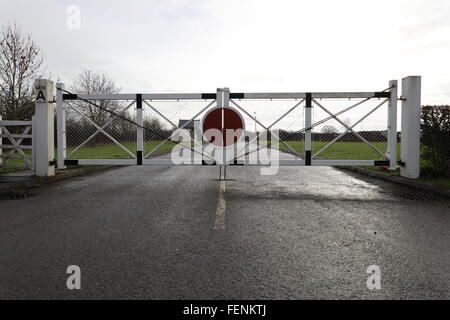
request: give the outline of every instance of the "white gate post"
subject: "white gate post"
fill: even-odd
[[[203,160],[203,158],[202,153],[203,155],[202,130],[200,120],[194,120],[194,143],[193,147],[196,152],[193,153],[193,164],[197,165],[201,165]]]
[[[312,122],[312,111],[313,106],[312,101],[312,94],[310,93],[306,93],[305,108],[305,127],[306,129],[304,134],[305,136],[304,146],[305,158],[305,165],[307,166],[311,166],[312,164],[312,128],[311,130]]]
[[[224,90],[221,88],[217,88],[216,101],[216,107],[219,108],[224,108]],[[221,150],[222,160],[220,160],[218,156],[215,157],[218,165],[221,165],[220,170],[222,170],[222,165],[226,164],[224,141],[222,141],[222,146]],[[221,119],[222,119],[221,127],[222,135],[222,140],[224,136],[223,134],[224,122],[223,112],[222,110],[222,115]],[[220,149],[216,148],[216,152]],[[222,178],[222,174],[220,178],[221,180]]]
[[[136,140],[137,138],[136,151],[137,165],[141,165],[143,164],[144,142],[144,131],[143,127],[144,123],[143,112],[142,98],[142,94],[137,94],[136,97],[136,120],[137,124],[141,127],[137,127],[137,133]]]
[[[65,88],[65,84],[61,83],[56,84],[57,89],[56,94],[56,105],[57,127],[57,147],[58,159],[57,161],[58,169],[65,169],[66,167],[64,161],[66,157],[66,115],[64,106],[63,95],[63,91]],[[57,90],[61,88],[62,90]]]
[[[228,146],[225,146],[226,133],[225,124],[225,114],[223,110],[222,115],[222,124],[223,146],[223,163],[225,166],[236,157],[231,158],[234,154],[234,146],[230,151],[230,155],[227,155],[227,150]],[[229,108],[230,104],[229,102],[230,100],[230,89],[228,88],[222,88],[223,105],[223,108]],[[226,167],[224,167],[224,179],[226,179]],[[230,161],[229,162],[228,157],[230,157]]]
[[[389,100],[388,109],[388,144],[387,155],[390,159],[390,163],[389,170],[393,171],[397,170],[397,114],[398,80],[393,80],[389,82],[390,93],[391,95]]]
[[[35,114],[36,148],[35,146],[36,154],[36,176],[53,176],[55,172],[54,164],[50,163],[54,161],[54,113],[53,92],[53,82],[46,79],[39,79],[35,81],[35,94],[36,98],[35,105]]]
[[[413,179],[419,178],[420,174],[420,125],[421,103],[421,76],[410,76],[402,80],[402,117],[401,148],[401,159],[404,164],[401,169],[401,176]]]
[[[36,172],[36,117],[34,116],[32,116],[32,171],[35,172]]]

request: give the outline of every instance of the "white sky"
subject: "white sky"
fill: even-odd
[[[296,91],[377,91],[387,88],[389,80],[414,75],[423,75],[423,104],[450,104],[450,1],[446,0],[328,0],[303,1],[227,0],[186,0],[122,1],[0,0],[0,24],[16,21],[26,33],[31,33],[44,52],[49,70],[53,79],[59,78],[68,85],[82,67],[109,73],[126,92],[214,92],[217,87],[230,87],[233,92]],[[67,7],[77,5],[81,10],[81,29],[72,31],[67,28]]]

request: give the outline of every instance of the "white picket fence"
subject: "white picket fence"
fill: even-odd
[[[32,121],[19,121],[3,120],[0,115],[0,167],[23,167],[35,171],[35,166],[36,162],[34,158],[35,156],[35,143],[34,117]],[[19,133],[15,132],[11,133],[11,127],[20,128]],[[25,139],[31,139],[31,143],[26,145],[23,144]],[[32,150],[30,155],[28,151]]]

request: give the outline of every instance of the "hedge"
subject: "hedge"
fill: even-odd
[[[439,177],[450,177],[450,105],[443,105],[439,106],[422,106],[421,125],[422,159],[422,172],[424,176]]]

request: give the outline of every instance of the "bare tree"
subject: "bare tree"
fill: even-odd
[[[0,35],[0,114],[5,118],[9,120],[25,120],[30,119],[34,113],[33,92],[33,88],[34,80],[41,77],[44,71],[43,60],[43,56],[40,49],[32,39],[30,35],[23,36],[19,27],[15,24],[9,24],[1,28]]]
[[[321,132],[327,134],[333,134],[338,133],[338,131],[334,126],[330,125],[327,125],[322,128]]]
[[[74,81],[71,87],[71,91],[78,94],[115,94],[119,93],[121,89],[117,86],[112,78],[105,73],[101,73],[90,70],[83,70]],[[106,111],[85,102],[77,102],[77,105],[84,114],[98,125],[103,125],[113,116]],[[118,112],[120,106],[117,101],[107,100],[96,100],[92,102],[107,110],[114,112]]]
[[[346,118],[343,120],[342,121],[347,127],[351,127],[352,122],[351,122],[350,118]]]
[[[155,131],[159,131],[164,130],[164,127],[160,120],[157,118],[146,116],[144,120],[143,126],[147,129],[150,130]]]

